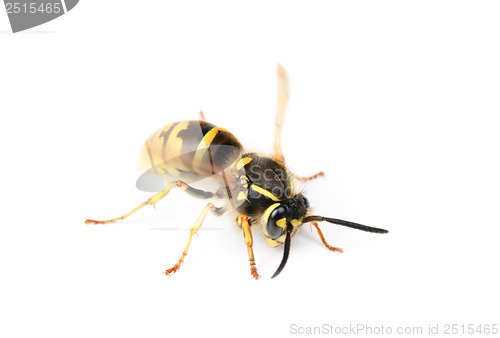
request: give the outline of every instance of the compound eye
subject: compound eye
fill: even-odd
[[[310,206],[308,201],[306,197],[302,196],[303,202],[307,209],[309,206]]]
[[[286,222],[287,208],[284,206],[279,206],[273,210],[267,222],[266,229],[269,238],[276,240],[284,234],[286,230]]]

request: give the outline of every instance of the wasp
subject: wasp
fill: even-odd
[[[289,256],[291,239],[299,230],[303,224],[309,223],[315,227],[322,243],[331,251],[342,252],[341,248],[334,247],[328,244],[317,222],[327,222],[373,233],[389,233],[384,229],[372,227],[348,221],[315,215],[311,215],[309,202],[302,192],[297,192],[294,186],[294,181],[308,181],[323,176],[323,171],[309,177],[299,177],[286,167],[281,147],[281,133],[287,104],[289,100],[288,77],[284,68],[278,64],[278,98],[275,122],[273,151],[271,156],[246,151],[236,137],[227,130],[206,122],[202,112],[199,120],[183,121],[170,124],[153,133],[146,141],[141,155],[143,163],[148,162],[148,173],[163,177],[165,181],[163,188],[134,209],[120,217],[101,221],[87,219],[85,223],[103,224],[125,219],[145,206],[153,206],[165,197],[172,189],[177,187],[196,197],[211,200],[204,208],[190,231],[187,243],[181,256],[173,267],[163,272],[167,275],[171,275],[179,269],[187,254],[193,237],[199,230],[207,215],[211,211],[218,215],[233,213],[236,217],[236,223],[241,227],[248,254],[251,276],[258,280],[258,276],[253,249],[252,228],[260,225],[266,242],[270,246],[284,245],[283,257],[279,266],[271,278],[277,277],[284,268]],[[216,183],[212,190],[204,190],[193,186],[196,182],[207,178]],[[214,200],[218,200],[222,204],[217,204]]]

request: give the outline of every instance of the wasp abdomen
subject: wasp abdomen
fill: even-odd
[[[167,175],[176,178],[183,179],[190,175],[206,177],[211,176],[233,163],[240,155],[243,147],[236,137],[226,130],[204,121],[193,120],[172,123],[158,130],[148,138],[141,156],[141,167],[161,175],[163,170]]]

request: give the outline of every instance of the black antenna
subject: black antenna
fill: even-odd
[[[286,236],[284,246],[284,252],[282,260],[278,268],[271,278],[274,278],[281,273],[287,262],[288,257],[289,255],[291,239],[291,232],[293,228],[291,224],[287,222]]]
[[[366,226],[361,224],[356,223],[338,219],[324,217],[322,216],[308,216],[303,219],[303,223],[305,223],[317,221],[319,222],[324,221],[331,223],[337,224],[356,229],[368,232],[375,233],[388,233],[389,231],[384,229]]]

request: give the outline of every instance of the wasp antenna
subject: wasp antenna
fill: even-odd
[[[291,224],[288,224],[287,227],[286,232],[286,236],[284,246],[284,252],[282,260],[278,268],[271,278],[274,278],[279,275],[285,266],[287,262],[289,254],[290,249],[291,237],[291,232],[293,228]]]
[[[368,232],[375,233],[388,233],[389,231],[384,229],[373,227],[371,227],[356,223],[338,219],[324,217],[322,216],[309,216],[305,218],[304,217],[303,223],[306,223],[316,221],[320,221],[318,222],[324,221],[356,229]]]

